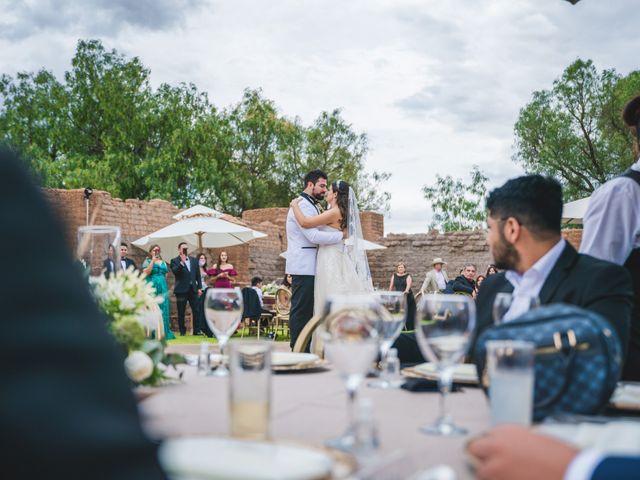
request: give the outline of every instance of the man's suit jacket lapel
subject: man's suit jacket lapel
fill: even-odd
[[[576,261],[579,259],[578,254],[574,248],[567,242],[567,243],[562,253],[546,280],[539,294],[540,303],[544,305],[551,302],[555,294],[560,286],[569,274]]]

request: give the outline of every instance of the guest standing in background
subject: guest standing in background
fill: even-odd
[[[482,283],[486,278],[484,275],[479,275],[476,280],[476,290],[480,290],[479,289]]]
[[[103,270],[105,278],[109,278],[111,274],[112,274],[116,271],[116,267],[115,252],[113,245],[109,245],[108,250],[108,256],[103,262]]]
[[[434,259],[432,263],[433,269],[427,273],[421,289],[422,294],[441,293],[447,288],[447,283],[449,280],[446,271],[444,271],[443,266],[447,263],[441,258],[439,257]]]
[[[204,253],[200,253],[197,257],[198,261],[198,266],[200,270],[202,295],[198,299],[198,315],[200,318],[199,322],[202,327],[202,330],[207,337],[213,337],[213,333],[210,329],[206,321],[204,303],[206,295],[206,290],[208,289],[207,276],[207,258]]]
[[[214,288],[233,288],[233,282],[231,277],[239,275],[232,264],[228,263],[228,256],[226,251],[221,251],[217,263],[213,265],[211,269],[207,270],[207,274],[215,279]]]
[[[199,335],[202,331],[202,327],[199,322],[198,311],[198,297],[202,294],[200,272],[197,260],[193,257],[188,255],[188,248],[186,242],[181,242],[178,246],[178,256],[171,260],[170,267],[175,277],[174,293],[176,297],[178,314],[178,321],[181,336],[186,334],[185,315],[187,301],[191,307],[193,323],[193,335]]]
[[[485,276],[485,278],[495,274],[499,272],[498,271],[495,265],[491,264],[490,264],[487,269]]]
[[[412,282],[412,277],[407,271],[406,266],[404,262],[399,262],[396,267],[396,271],[390,279],[389,290],[394,291],[402,292],[405,294],[406,306],[407,311],[411,312],[415,311],[415,299],[411,290]],[[408,330],[414,330],[414,324],[413,315],[408,315],[405,327]]]
[[[157,245],[152,245],[146,258],[142,265],[142,270],[146,275],[146,280],[152,284],[157,295],[163,298],[163,302],[159,305],[162,312],[165,336],[166,339],[175,339],[175,336],[170,328],[170,316],[168,290],[166,279],[168,271],[167,265],[161,257],[161,248]]]
[[[128,258],[128,246],[126,243],[122,242],[120,246],[120,261],[123,271],[130,267],[137,270],[137,267],[135,263],[132,259]]]
[[[460,276],[456,277],[453,284],[453,292],[466,295],[473,297],[475,299],[477,295],[477,290],[475,281],[476,271],[476,266],[471,263],[466,263]]]

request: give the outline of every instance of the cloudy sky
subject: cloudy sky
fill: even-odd
[[[283,114],[311,123],[321,111],[342,108],[344,117],[358,131],[369,135],[368,170],[382,170],[394,173],[384,188],[392,193],[392,209],[386,221],[386,232],[424,232],[431,216],[420,187],[434,182],[437,172],[467,179],[472,165],[478,164],[495,186],[522,171],[512,161],[513,128],[519,109],[527,103],[533,91],[547,88],[575,58],[591,58],[599,69],[612,68],[623,74],[638,68],[640,44],[636,30],[637,0],[583,0],[574,6],[563,0],[208,0],[85,0],[76,3],[63,0],[0,0],[0,73],[12,74],[45,68],[60,76],[68,69],[78,39],[95,38],[129,56],[138,56],[152,72],[152,84],[194,82],[219,108],[238,102],[245,87],[261,87],[266,97],[275,101]]]

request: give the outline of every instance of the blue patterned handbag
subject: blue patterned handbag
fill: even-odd
[[[488,376],[486,372],[486,342],[492,340],[520,340],[532,342],[536,345],[533,419],[538,422],[549,415],[561,412],[584,414],[594,414],[607,403],[616,386],[622,367],[621,345],[618,336],[607,320],[600,315],[573,305],[563,304],[552,304],[532,310],[510,322],[494,326],[484,331],[477,340],[474,353],[478,375],[487,392]]]

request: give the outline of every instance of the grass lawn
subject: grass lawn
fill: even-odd
[[[188,335],[180,336],[174,332],[176,339],[166,341],[168,345],[188,345],[199,344],[203,342],[208,342],[212,344],[218,343],[215,337],[211,338],[201,335]],[[244,329],[244,334],[247,339],[255,338],[255,331],[252,336],[248,337],[248,329]],[[289,341],[289,336],[286,337],[278,336],[277,341]],[[239,338],[242,330],[240,330],[231,338]],[[261,336],[262,339],[262,333]]]

